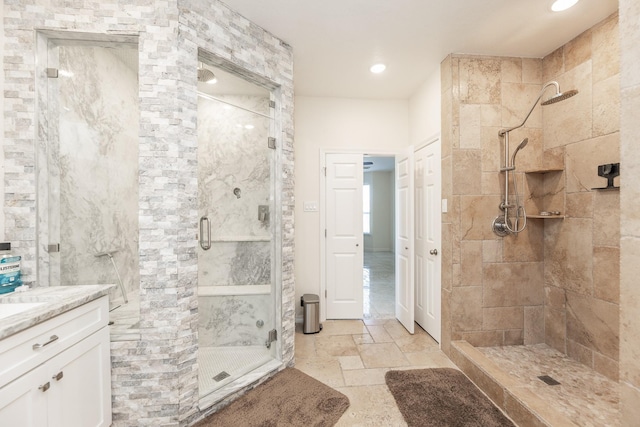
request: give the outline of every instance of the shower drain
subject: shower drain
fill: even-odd
[[[219,382],[226,378],[230,376],[230,374],[225,371],[223,371],[221,372],[212,378],[214,380],[217,382]]]
[[[546,375],[541,375],[543,376],[538,376],[539,379],[544,382],[548,385],[554,386],[555,385],[560,385],[560,382],[559,382],[550,376]]]

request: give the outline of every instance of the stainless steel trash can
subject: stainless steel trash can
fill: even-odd
[[[321,330],[321,326],[319,322],[319,299],[318,295],[312,294],[304,294],[301,298],[301,305],[303,308],[303,334],[317,333]]]

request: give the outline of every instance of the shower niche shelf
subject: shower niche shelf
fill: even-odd
[[[558,172],[562,172],[565,170],[562,168],[541,168],[543,169],[528,170],[523,172],[526,174],[544,174]]]
[[[559,167],[548,167],[524,171],[527,183],[527,189],[530,196],[531,204],[526,208],[527,212],[532,212],[525,215],[529,219],[564,219],[564,181],[561,175],[565,168]],[[557,214],[550,214],[553,212],[560,212]]]

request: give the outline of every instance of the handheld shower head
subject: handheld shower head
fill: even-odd
[[[513,153],[511,159],[511,168],[515,169],[515,158],[518,152],[527,145],[528,141],[528,138],[524,138],[516,148]]]

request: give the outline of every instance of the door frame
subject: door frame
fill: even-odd
[[[320,166],[319,170],[320,176],[320,189],[319,212],[320,222],[318,231],[320,244],[320,314],[320,322],[327,321],[326,314],[326,294],[327,290],[326,279],[326,249],[325,230],[327,226],[326,217],[326,154],[360,154],[364,156],[397,157],[401,151],[384,150],[374,149],[362,149],[354,148],[350,149],[340,148],[320,148]],[[396,223],[399,219],[395,218]]]

